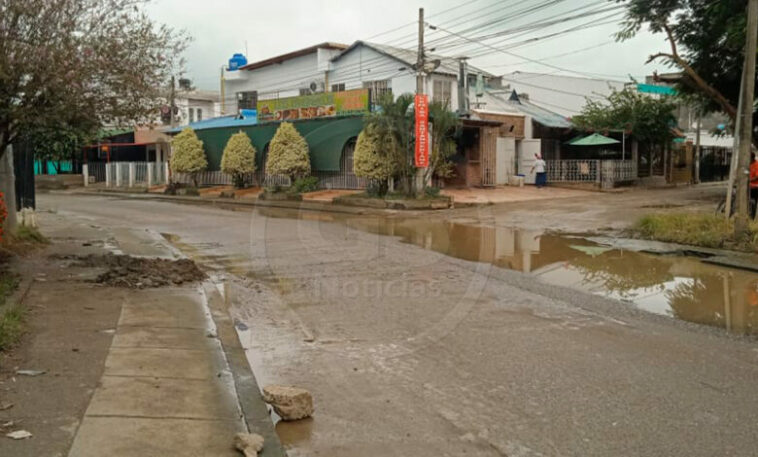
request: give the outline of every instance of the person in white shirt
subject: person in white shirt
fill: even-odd
[[[546,186],[547,182],[546,169],[546,163],[539,154],[535,154],[535,161],[533,166],[530,172],[536,172],[536,176],[535,183],[537,188],[541,188]]]

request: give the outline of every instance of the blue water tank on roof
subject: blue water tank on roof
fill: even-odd
[[[228,71],[236,71],[241,67],[247,64],[247,59],[243,54],[239,53],[235,53],[228,61]]]

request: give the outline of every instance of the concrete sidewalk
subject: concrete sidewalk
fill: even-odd
[[[263,435],[266,439],[263,456],[279,456],[283,454],[265,406],[260,400],[245,410],[254,416],[257,426],[250,431],[239,399],[235,379],[250,379],[254,388],[245,387],[247,396],[260,397],[249,367],[235,367],[246,372],[234,377],[223,346],[238,346],[236,333],[224,331],[226,342],[221,339],[208,304],[208,294],[219,294],[212,284],[131,291],[124,300],[112,343],[106,359],[103,375],[93,395],[69,453],[70,457],[120,456],[240,456],[233,446],[235,433],[251,431]],[[119,251],[129,255],[165,258],[179,256],[158,234],[151,232],[114,228],[110,230]],[[225,314],[217,309],[215,315],[224,320]]]
[[[123,305],[115,336],[105,363],[105,371],[89,405],[70,452],[70,457],[101,456],[193,455],[202,456],[238,456],[231,444],[235,433],[246,430],[231,374],[215,331],[201,293],[191,287],[144,291],[129,297]]]
[[[265,442],[261,457],[281,457],[285,455],[218,288],[209,281],[174,287],[142,289],[118,288],[89,281],[102,271],[89,266],[68,265],[53,253],[62,256],[117,253],[135,256],[171,258],[182,257],[158,234],[149,230],[97,226],[91,220],[67,214],[40,214],[41,230],[54,242],[37,255],[22,274],[35,277],[27,301],[34,313],[29,337],[17,353],[17,363],[23,368],[46,369],[46,375],[7,381],[15,390],[5,403],[16,403],[13,408],[0,414],[3,421],[12,420],[33,433],[32,439],[21,441],[2,439],[0,454],[24,456],[48,455],[77,457],[188,456],[240,456],[233,446],[235,433],[248,431],[264,435]]]

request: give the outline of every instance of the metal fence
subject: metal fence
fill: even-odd
[[[551,160],[546,162],[547,182],[591,183],[604,188],[611,188],[617,183],[634,181],[637,177],[637,171],[636,162],[629,160]]]
[[[354,173],[322,171],[315,171],[311,174],[319,179],[318,187],[322,189],[362,189],[366,187],[367,183],[366,179],[357,177]],[[250,185],[261,186],[273,186],[277,185],[286,187],[291,185],[289,177],[281,175],[268,175],[261,171],[245,175],[245,183]],[[226,186],[233,185],[233,180],[231,175],[218,171],[207,171],[196,174],[198,184],[204,186]],[[179,183],[188,184],[194,183],[191,174],[177,173],[172,176],[172,180]]]
[[[165,184],[165,162],[112,162],[103,164],[102,168],[105,182],[108,187],[141,187]],[[88,164],[88,168],[93,171],[88,171],[88,176],[96,176],[95,182],[99,182],[98,175],[101,169],[93,164]]]
[[[90,182],[97,183],[106,181],[106,168],[107,164],[104,162],[94,162],[87,164],[88,175],[90,179]]]

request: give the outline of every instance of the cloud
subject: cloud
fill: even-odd
[[[187,74],[200,89],[218,89],[221,66],[236,52],[246,53],[249,61],[255,61],[327,41],[349,43],[397,28],[401,29],[373,38],[373,41],[416,47],[418,6],[424,6],[428,22],[459,32],[471,28],[464,36],[471,37],[504,30],[519,25],[547,19],[578,8],[595,8],[590,0],[564,2],[527,15],[513,17],[530,2],[510,1],[475,0],[464,3],[454,0],[425,1],[420,4],[403,0],[384,0],[380,2],[361,2],[342,0],[281,0],[277,1],[247,0],[158,0],[148,5],[146,11],[156,20],[187,32],[194,38],[187,51]],[[614,43],[546,61],[556,66],[619,79],[628,74],[643,76],[662,66],[644,65],[648,55],[665,48],[663,37],[645,33],[625,43]],[[560,55],[609,41],[617,26],[613,24],[582,30],[525,46],[511,48],[512,43],[531,37],[542,36],[588,20],[584,20],[541,29],[520,37],[510,37],[499,44],[496,39],[493,45],[532,59]],[[553,68],[533,63],[527,63],[501,52],[492,51],[472,60],[473,64],[497,73],[516,71],[554,72]],[[468,53],[481,54],[486,48],[472,44],[451,49],[445,54]],[[444,42],[461,41],[441,32],[427,31],[429,41],[446,37]],[[505,19],[488,27],[478,25],[500,18]]]

